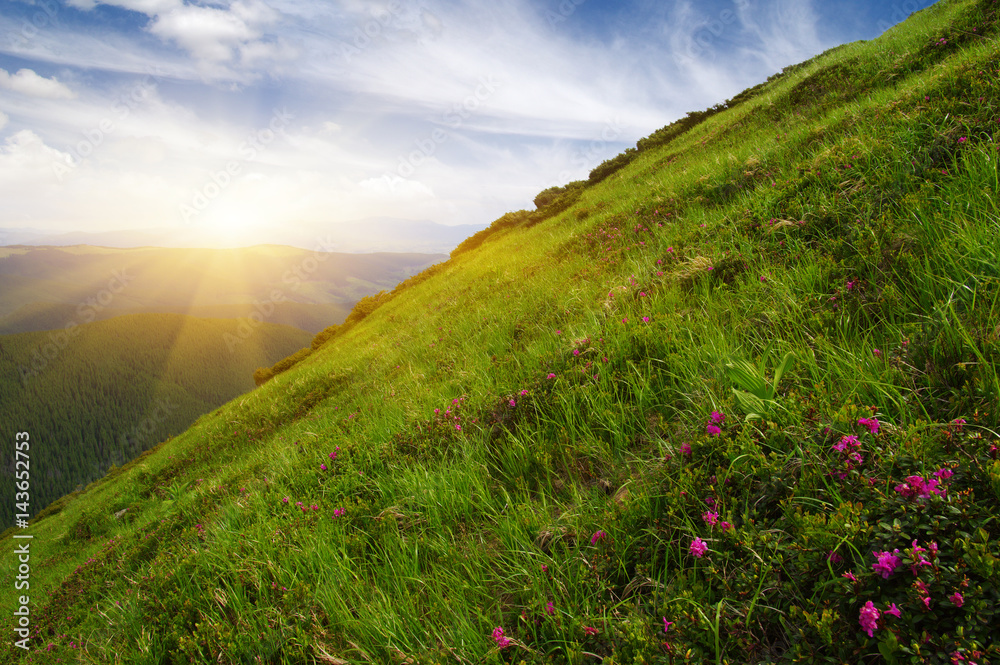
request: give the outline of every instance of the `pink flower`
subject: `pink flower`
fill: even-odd
[[[855,575],[849,571],[842,574],[842,577],[846,578],[853,582],[857,582],[857,579]]]
[[[592,635],[596,635],[600,632],[595,628],[587,626],[584,626],[583,629],[586,635],[590,636]]]
[[[606,532],[599,530],[593,534],[591,541],[592,545],[599,541],[607,536]]]
[[[552,379],[556,378],[556,375],[553,373],[549,373],[547,376],[548,379]]]
[[[327,466],[325,464],[321,464],[321,467],[320,467],[322,471],[326,471],[327,470]]]
[[[579,349],[574,349],[572,353],[575,356],[579,356],[580,354],[580,353]]]
[[[946,480],[953,476],[952,470],[947,468],[943,468],[933,473],[935,474],[932,475],[940,480]]]
[[[872,434],[877,434],[880,428],[880,422],[875,418],[860,418],[857,420],[857,424],[867,426]]]
[[[674,253],[674,249],[671,245],[671,247],[668,247],[666,251],[669,253]]]
[[[895,616],[897,618],[901,618],[901,612],[895,603],[891,603],[891,605],[889,609],[884,610],[884,614]]]
[[[725,414],[717,411],[711,411],[711,419],[713,423],[720,424],[724,423],[725,419]]]
[[[848,448],[860,447],[857,436],[851,435],[850,436],[844,435],[837,443],[833,445],[833,449],[843,453]]]
[[[689,457],[692,455],[692,451],[691,447],[689,443],[686,442],[681,444],[680,449],[681,454]]]
[[[345,512],[345,509],[340,508],[333,510],[333,513],[334,517],[338,517],[342,516]]]
[[[289,496],[288,498],[287,496],[282,499],[282,503],[287,504],[289,501]]]
[[[504,649],[510,645],[512,641],[504,635],[503,627],[497,626],[492,633],[492,638],[496,641],[497,645],[500,649]]]
[[[674,623],[674,622],[669,621],[664,617],[663,616],[664,629],[664,633],[667,633],[669,629]]]
[[[863,629],[868,633],[869,637],[873,637],[873,632],[878,629],[878,620],[880,616],[880,612],[876,609],[871,601],[867,601],[860,611],[859,619],[859,623]]]
[[[881,575],[884,579],[888,579],[901,563],[901,559],[893,553],[884,551],[874,553],[877,558],[877,562],[872,565],[873,570]],[[895,553],[900,552],[896,548]]]
[[[732,524],[726,521],[720,521],[719,525],[723,532],[733,528]]]
[[[546,609],[545,610],[548,615],[553,615],[555,610],[554,609],[554,605],[552,601],[548,601],[546,605]]]
[[[712,526],[716,525],[718,522],[718,516],[720,515],[716,512],[707,511],[702,514],[703,521]]]
[[[843,557],[836,552],[832,550],[828,553],[827,558],[831,563],[835,565],[839,564],[843,562]]]
[[[964,599],[961,593],[956,591],[953,595],[949,596],[949,600],[950,600],[954,603],[956,607],[962,607],[964,603]]]
[[[882,356],[882,352],[878,349],[877,348],[873,350],[873,355],[880,358]]]
[[[708,547],[700,537],[696,537],[692,542],[689,548],[690,553],[697,558],[701,558],[708,551]]]
[[[526,389],[522,389],[520,393],[521,396],[526,396],[528,395],[528,391]]]
[[[650,319],[648,316],[644,316],[643,318],[642,316],[642,321],[645,323],[649,323]]]
[[[718,436],[721,434],[721,430],[718,426],[713,424],[706,425],[706,432],[711,436]]]
[[[514,407],[516,407],[516,402],[514,399],[510,399],[509,402],[509,406]]]

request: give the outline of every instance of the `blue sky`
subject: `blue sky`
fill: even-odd
[[[380,216],[454,224],[485,224],[509,210],[528,208],[539,190],[586,176],[590,169],[683,114],[717,104],[785,67],[844,42],[872,38],[931,1],[915,0],[882,3],[851,0],[626,0],[569,0],[486,2],[451,0],[215,0],[4,0],[0,15],[0,229],[35,228],[50,231],[100,231],[154,227],[227,239],[281,240],[285,231]]]

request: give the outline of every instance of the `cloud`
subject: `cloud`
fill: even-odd
[[[1,111],[0,112],[0,130],[1,130],[5,127],[9,120],[9,117]]]
[[[186,3],[182,0],[72,0],[72,4],[82,9],[89,9],[99,4],[110,5],[144,14],[151,19],[145,30],[165,42],[175,44],[192,56],[197,62],[200,74],[217,79],[244,79],[247,72],[239,72],[240,68],[263,68],[273,62],[279,63],[293,58],[299,52],[284,41],[265,34],[265,30],[279,20],[280,14],[261,0],[237,0],[224,8]]]
[[[6,70],[0,69],[0,86],[28,96],[47,99],[71,99],[76,96],[71,89],[54,78],[49,79],[39,76],[35,71],[28,69],[22,69],[11,75]]]

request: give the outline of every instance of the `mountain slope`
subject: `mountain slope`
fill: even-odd
[[[52,649],[25,655],[8,645],[5,662],[50,662],[54,656],[96,662],[387,662],[999,662],[1000,553],[997,368],[1000,357],[1000,212],[997,208],[1000,53],[996,2],[944,0],[872,42],[847,45],[794,68],[718,108],[663,129],[580,184],[551,194],[541,211],[507,214],[423,280],[416,280],[305,360],[32,524],[32,646]]]
[[[5,432],[28,431],[37,442],[31,449],[35,470],[31,491],[32,515],[62,496],[103,476],[112,465],[122,465],[166,438],[182,432],[198,417],[253,387],[253,371],[311,343],[311,335],[295,328],[265,323],[251,328],[241,321],[196,318],[173,314],[137,314],[79,326],[70,332],[61,330],[0,336],[0,429]],[[7,448],[0,455],[5,473],[0,476],[0,491],[14,496],[15,449]],[[0,512],[6,524],[13,521],[15,506],[5,501]]]

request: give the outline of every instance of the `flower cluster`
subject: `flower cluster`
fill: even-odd
[[[861,446],[857,436],[851,435],[845,435],[836,443],[832,447],[833,450],[841,454],[842,469],[833,473],[841,480],[845,479],[850,472],[864,463],[864,457],[859,451]]]
[[[907,476],[904,483],[900,483],[895,487],[895,491],[906,499],[911,500],[930,497],[933,493],[942,497],[948,489],[941,482],[948,479],[953,475],[952,469],[943,468],[932,474],[933,478],[927,479],[918,475]]]
[[[703,557],[708,550],[706,543],[699,537],[694,538],[689,547],[690,552],[694,557],[699,558]]]
[[[492,631],[492,637],[500,649],[508,648],[512,642],[512,640],[504,635],[504,631],[502,627],[498,626]]]
[[[706,432],[711,436],[719,436],[722,430],[720,426],[725,420],[725,414],[717,411],[712,411],[711,416],[711,422],[706,425]]]
[[[900,550],[896,549],[892,554],[886,551],[878,552],[873,552],[877,559],[876,563],[872,564],[873,570],[881,575],[884,579],[888,579],[902,563],[901,557],[897,556]]]

